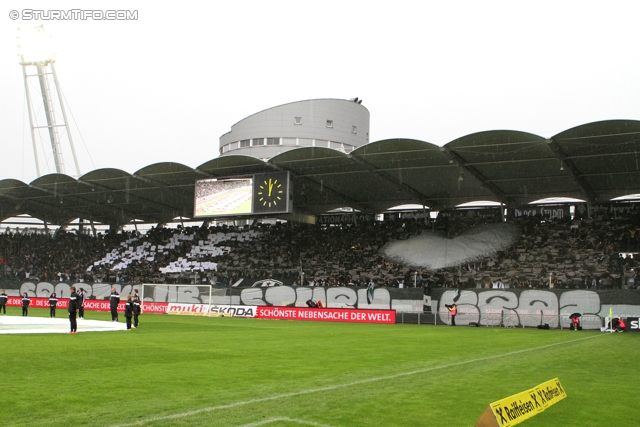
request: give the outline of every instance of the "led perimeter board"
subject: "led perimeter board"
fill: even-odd
[[[292,212],[291,184],[288,171],[257,174],[250,178],[228,179],[205,179],[196,181],[195,187],[194,218],[217,217],[227,217],[249,215],[279,214]]]

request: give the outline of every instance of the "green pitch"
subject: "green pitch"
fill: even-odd
[[[637,404],[639,334],[574,331],[399,325],[379,325],[142,315],[139,330],[71,335],[0,335],[0,426],[223,426],[264,427],[445,426],[473,426],[488,404],[558,376],[569,397],[521,425],[530,426],[618,426],[639,425],[640,409]],[[109,320],[109,313],[87,312],[88,319]],[[29,314],[47,316],[49,311],[32,309]],[[19,308],[9,308],[10,314],[19,315]]]

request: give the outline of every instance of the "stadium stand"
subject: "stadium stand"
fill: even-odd
[[[275,279],[285,284],[325,286],[366,286],[370,280],[380,286],[397,287],[401,285],[424,287],[427,293],[434,287],[602,289],[613,288],[636,288],[638,281],[638,254],[640,247],[640,222],[637,215],[612,215],[599,213],[590,218],[555,220],[527,217],[510,220],[519,226],[521,235],[517,242],[505,250],[448,268],[432,270],[390,261],[380,255],[380,249],[389,242],[406,240],[423,233],[442,232],[444,222],[409,219],[337,225],[258,224],[238,228],[232,226],[153,228],[146,233],[124,232],[92,235],[60,230],[54,235],[0,233],[0,256],[2,264],[2,281],[98,282],[134,284],[141,283],[208,283],[229,286],[244,278],[244,287],[262,279]],[[486,221],[450,218],[445,222],[453,237]]]

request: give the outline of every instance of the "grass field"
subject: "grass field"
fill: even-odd
[[[639,333],[607,334],[601,332],[404,325],[379,325],[142,315],[140,329],[119,332],[37,335],[0,335],[0,426],[193,426],[340,427],[363,426],[473,426],[488,404],[558,376],[569,396],[522,426],[640,426],[640,410],[637,403]],[[108,320],[110,314],[89,312],[87,318]],[[32,309],[29,315],[46,316],[49,311]],[[19,308],[8,307],[9,315],[19,315]]]

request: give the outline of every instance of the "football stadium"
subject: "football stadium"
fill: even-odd
[[[636,285],[640,230],[640,206],[624,196],[640,192],[636,153],[640,150],[640,121],[620,120],[589,123],[547,139],[518,131],[489,131],[462,137],[440,147],[423,141],[400,139],[368,142],[368,112],[358,100],[304,100],[266,110],[237,123],[220,141],[221,156],[194,168],[174,163],[152,164],[131,175],[118,169],[94,170],[76,179],[56,172],[27,183],[7,179],[0,181],[0,209],[4,219],[22,214],[41,221],[40,228],[7,225],[0,239],[7,316],[0,317],[3,354],[3,425],[61,425],[130,426],[139,425],[302,426],[513,425],[526,419],[527,425],[634,425],[638,412],[634,406],[635,360],[640,300]],[[77,322],[78,335],[68,333],[67,309],[76,296],[81,288],[85,313]],[[139,294],[142,314],[127,331],[127,294]],[[57,297],[55,319],[51,311],[51,296]]]
[[[635,365],[640,334],[640,162],[640,121],[622,118],[592,121],[546,136],[518,130],[487,130],[460,136],[440,144],[404,137],[370,140],[371,114],[362,99],[315,98],[283,103],[244,117],[218,138],[217,157],[203,156],[197,166],[173,161],[151,163],[130,174],[117,164],[75,174],[65,172],[60,137],[71,134],[52,56],[21,56],[37,179],[0,178],[0,426],[216,426],[243,427],[474,426],[478,427],[545,426],[640,426],[636,389],[640,376]],[[35,135],[43,139],[56,172],[40,174]],[[79,172],[73,141],[69,139],[74,162]]]

